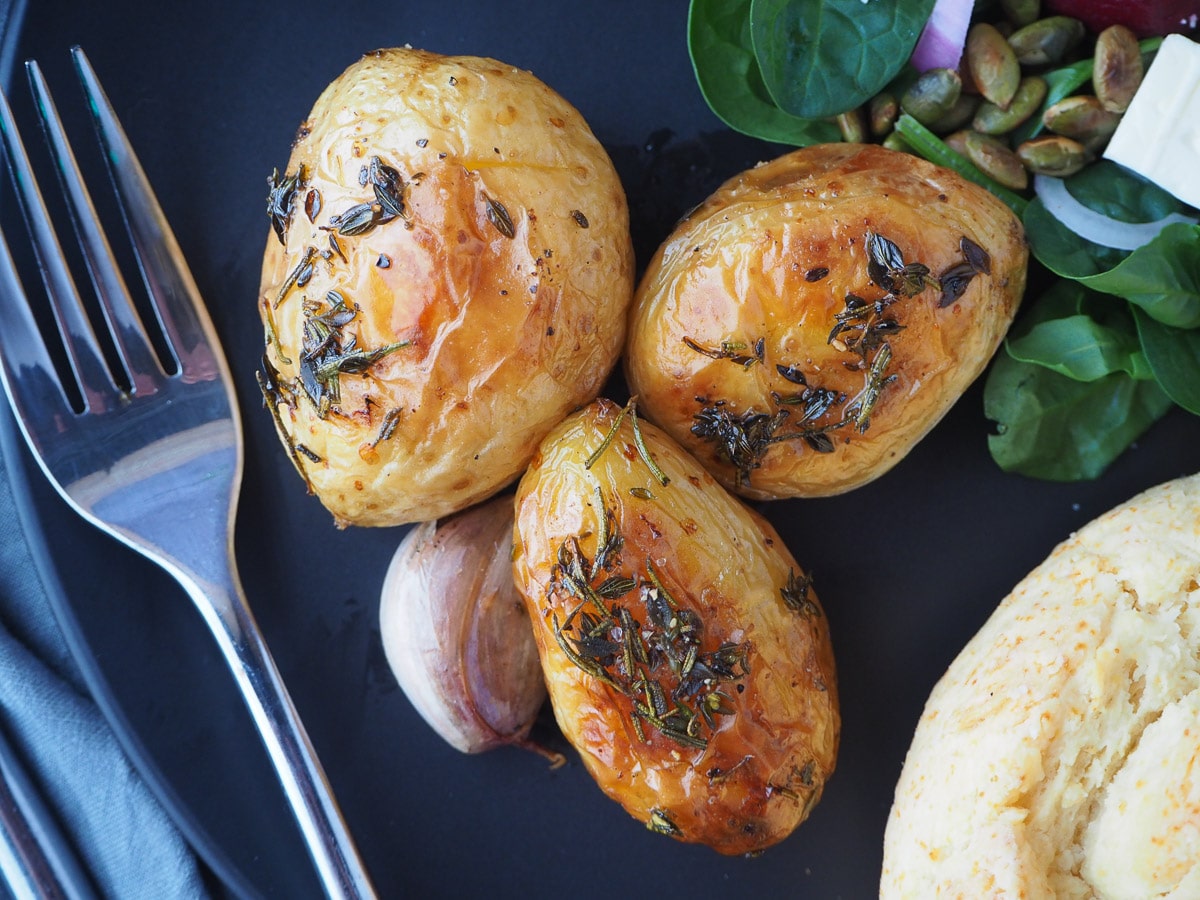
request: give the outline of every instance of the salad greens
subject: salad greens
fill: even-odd
[[[906,0],[902,3],[864,3],[860,0],[752,0],[750,7],[750,29],[755,54],[769,93],[780,108],[804,119],[833,116],[863,104],[895,78],[910,57],[934,5],[934,0]]]
[[[1094,478],[1174,403],[1200,415],[1200,226],[1178,223],[1166,226],[1151,242],[1131,252],[1096,246],[1073,235],[1034,198],[1023,217],[1034,258],[1063,279],[1040,297],[1033,298],[989,371],[984,398],[986,415],[997,423],[998,433],[988,439],[993,458],[1006,470],[1053,480]],[[1155,185],[1109,162],[1100,161],[1064,181],[1069,193],[1087,207],[1127,223],[1156,221],[1184,206]]]
[[[1200,416],[1200,224],[1169,224],[1149,243],[1130,252],[1086,241],[1058,220],[1040,199],[1002,187],[913,116],[900,114],[889,142],[953,170],[997,195],[1022,219],[1035,262],[1047,271],[1031,273],[1034,286],[1050,285],[1040,296],[1028,293],[1020,316],[990,368],[984,390],[984,412],[997,428],[988,440],[992,456],[1004,470],[1052,480],[1093,479],[1174,404]],[[690,0],[688,44],[698,84],[709,106],[729,127],[760,139],[797,146],[842,140],[834,117],[855,110],[884,90],[898,94],[916,72],[907,62],[935,3],[926,0]],[[1176,198],[1131,171],[1101,159],[1064,180],[1067,191],[1082,205],[1118,223],[1152,223],[1177,213],[1196,215]],[[1094,62],[1086,57],[1040,73],[1049,87],[1041,110],[1012,133],[1017,143],[1043,132],[1042,110],[1088,86]],[[1140,41],[1144,63],[1148,66],[1162,38]]]
[[[834,123],[796,117],[778,108],[768,93],[752,46],[750,32],[750,0],[691,0],[688,22],[688,44],[698,85],[709,107],[723,122],[736,131],[771,142],[801,146],[840,140],[840,132]]]

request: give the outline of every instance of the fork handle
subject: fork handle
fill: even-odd
[[[373,888],[315,752],[249,608],[235,566],[230,559],[228,585],[203,584],[184,573],[176,573],[205,618],[229,664],[270,757],[327,894],[333,900],[376,897]]]

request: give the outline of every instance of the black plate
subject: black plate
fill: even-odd
[[[783,149],[731,134],[710,114],[696,89],[685,45],[686,4],[622,0],[583,4],[459,2],[204,4],[39,0],[28,12],[17,53],[39,59],[62,106],[78,99],[67,52],[77,42],[87,50],[159,194],[222,336],[243,406],[248,455],[236,545],[249,598],[383,896],[471,896],[520,890],[539,896],[742,896],[865,897],[877,893],[883,832],[896,778],[926,696],[948,663],[1008,590],[1072,530],[1145,487],[1195,470],[1200,419],[1173,412],[1095,484],[1055,485],[1002,474],[989,459],[978,384],[916,450],[885,478],[844,498],[761,506],[815,580],[831,622],[840,674],[844,730],[838,769],[812,819],[783,844],[754,859],[729,858],[651,834],[601,794],[577,762],[554,772],[537,756],[513,749],[467,758],[446,747],[420,720],[393,681],[380,649],[377,619],[378,588],[403,529],[339,531],[303,488],[278,446],[254,380],[263,337],[255,308],[259,262],[268,227],[264,212],[267,175],[286,163],[292,136],[320,90],[365,50],[406,43],[441,52],[489,55],[531,70],[577,105],[610,150],[629,193],[637,255],[643,265],[678,216],[734,173]],[[293,899],[317,894],[302,848],[228,676],[197,616],[167,577],[74,518],[31,468],[28,479],[78,627],[92,649],[84,667],[142,766],[209,864],[240,890]]]

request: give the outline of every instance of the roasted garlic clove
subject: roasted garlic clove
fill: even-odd
[[[546,696],[530,622],[513,581],[512,562],[513,498],[505,496],[441,521],[423,523],[409,531],[395,553],[383,584],[380,613],[383,648],[392,670],[409,700],[429,725],[452,746],[465,753],[479,753],[508,743],[529,746],[526,739]]]

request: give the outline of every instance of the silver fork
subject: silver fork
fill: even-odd
[[[372,888],[313,749],[246,603],[234,561],[232,534],[242,469],[242,434],[231,377],[215,332],[179,248],[119,122],[81,48],[71,51],[91,108],[147,290],[176,363],[168,370],[160,363],[130,297],[94,209],[37,63],[27,63],[33,94],[71,208],[77,236],[121,366],[114,378],[86,315],[6,101],[0,94],[0,131],[16,181],[42,275],[83,408],[68,398],[39,330],[6,241],[0,236],[0,376],[25,438],[43,471],[68,503],[87,520],[167,569],[182,585],[213,632],[258,727],[327,893],[332,897],[373,897]]]

